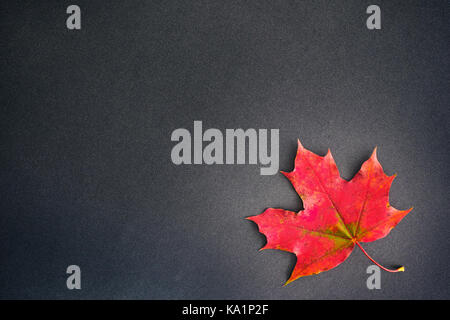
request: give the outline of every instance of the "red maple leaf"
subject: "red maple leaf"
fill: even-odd
[[[371,242],[386,236],[412,209],[401,211],[394,208],[389,204],[389,190],[396,175],[388,176],[384,173],[381,165],[377,160],[376,147],[371,156],[362,166],[359,172],[349,181],[342,179],[329,149],[325,156],[321,157],[304,148],[298,140],[298,149],[295,161],[295,169],[291,172],[281,172],[288,178],[303,201],[304,209],[297,213],[281,209],[269,208],[261,214],[247,218],[257,224],[260,232],[266,236],[268,242],[262,249],[278,249],[294,253],[297,258],[297,262],[287,284],[303,276],[315,274],[334,268],[343,262],[350,254],[357,244],[367,257],[384,270],[391,272],[405,271],[403,266],[393,271],[383,267],[373,260],[361,246],[360,242]]]

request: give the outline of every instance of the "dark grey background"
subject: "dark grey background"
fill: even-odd
[[[449,10],[448,1],[375,1],[382,8],[382,31],[370,31],[365,27],[367,1],[76,1],[82,10],[82,31],[68,31],[65,26],[67,1],[2,1],[0,5],[1,41],[1,104],[0,298],[18,298],[275,299],[382,298],[449,298],[449,137]],[[193,120],[202,120],[205,128],[280,128],[280,170],[292,170],[297,138],[313,151],[323,155],[330,146],[343,177],[350,179],[377,144],[379,159],[388,174],[399,173],[391,192],[391,204],[402,210],[414,205],[414,210],[384,239],[366,245],[366,250],[384,265],[406,265],[406,273],[395,274],[382,273],[382,290],[366,289],[368,259],[357,248],[343,265],[319,275],[302,278],[282,288],[296,260],[292,254],[273,250],[257,252],[266,240],[245,217],[261,213],[267,206],[299,210],[302,203],[283,175],[261,176],[256,165],[174,166],[170,159],[172,130],[183,127],[192,130]],[[82,291],[68,291],[65,270],[70,263],[82,267]]]

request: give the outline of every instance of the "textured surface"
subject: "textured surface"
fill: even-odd
[[[365,28],[366,4],[359,1],[208,1],[191,3],[184,1],[75,1],[82,9],[82,31],[70,32],[65,29],[65,10],[70,1],[0,1],[1,94],[0,237],[0,298],[257,298],[280,299],[342,298],[449,298],[449,157],[448,22],[448,1],[377,1],[382,9],[382,31],[370,31]],[[299,137],[305,147],[322,156],[330,146],[343,178],[351,179],[376,146],[386,174],[398,173],[390,192],[394,208],[415,208],[386,238],[365,245],[365,249],[382,264],[404,263],[407,272],[399,274],[382,273],[381,291],[366,289],[366,268],[371,262],[357,249],[341,266],[313,277],[304,277],[282,288],[296,260],[292,254],[275,250],[257,251],[266,242],[253,223],[243,218],[260,213],[267,207],[282,207],[296,212],[302,207],[298,197],[285,176],[260,176],[258,166],[174,166],[170,160],[172,130],[182,127],[192,130],[193,120],[202,120],[205,128],[280,128],[280,170],[291,171]],[[67,291],[65,269],[70,264],[78,264],[82,270],[82,291]],[[360,268],[347,268],[347,262]]]

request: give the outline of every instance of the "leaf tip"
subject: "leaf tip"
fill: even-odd
[[[280,171],[280,173],[287,177],[288,177],[290,173],[285,171]]]
[[[396,270],[399,272],[404,272],[405,271],[405,267],[403,266],[402,266]]]
[[[290,278],[283,284],[283,288],[284,287],[293,282],[303,276],[301,275],[294,276],[291,274]]]
[[[332,160],[330,161],[334,161],[330,148],[328,148],[327,152],[324,158],[328,160],[328,161]]]
[[[372,159],[377,160],[377,150],[378,146],[375,146],[375,147],[372,153],[371,158],[374,158]]]
[[[286,281],[283,285],[283,287],[285,287],[293,281],[295,281],[290,279]]]
[[[253,220],[255,216],[251,216],[243,218],[246,220],[253,221],[254,223],[254,220]]]

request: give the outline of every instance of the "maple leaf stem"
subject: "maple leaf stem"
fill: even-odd
[[[384,270],[388,272],[402,272],[406,269],[402,266],[394,270],[386,268],[378,263],[372,258],[370,256],[363,248],[360,244],[360,243],[356,241],[357,242],[355,242],[366,256],[374,263],[379,267]]]

